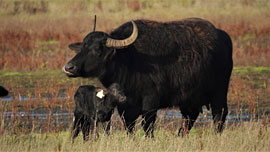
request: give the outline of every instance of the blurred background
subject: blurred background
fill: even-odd
[[[84,84],[100,85],[96,79],[84,79],[80,78],[72,79],[67,78],[61,71],[61,67],[75,54],[67,48],[69,43],[80,41],[92,30],[93,26],[94,15],[97,15],[97,26],[95,30],[109,32],[127,21],[138,19],[156,20],[161,22],[177,20],[192,17],[202,18],[210,21],[217,27],[227,31],[233,40],[233,48],[234,68],[231,81],[228,101],[230,110],[229,121],[249,121],[254,120],[269,121],[268,117],[270,110],[270,10],[270,0],[264,0],[113,0],[0,0],[0,85],[4,86],[11,92],[8,96],[0,99],[0,133],[7,132],[14,133],[40,130],[45,131],[60,131],[67,128],[71,120],[74,105],[73,98],[74,93],[78,86]],[[177,109],[160,111],[159,122],[166,118],[182,118]],[[211,121],[207,111],[202,115],[201,120]],[[174,126],[173,122],[164,124]]]

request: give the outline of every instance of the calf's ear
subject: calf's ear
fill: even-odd
[[[104,89],[97,87],[96,90],[96,92],[104,91],[103,92],[105,95],[109,92],[105,89]]]
[[[75,51],[76,53],[79,52],[82,44],[81,42],[78,42],[74,43],[69,44],[69,46],[68,46],[70,49]]]

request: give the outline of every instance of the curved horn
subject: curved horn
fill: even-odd
[[[138,34],[138,30],[136,25],[134,21],[131,21],[131,22],[133,25],[133,31],[130,37],[127,38],[123,40],[116,40],[111,38],[107,38],[106,45],[108,47],[123,48],[133,43],[137,38]]]

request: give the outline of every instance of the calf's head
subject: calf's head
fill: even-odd
[[[136,39],[138,35],[138,30],[136,25],[132,20],[133,29],[132,34],[127,38],[123,40],[117,40],[110,38],[110,37],[107,33],[101,32],[92,32],[87,35],[82,42],[73,43],[69,45],[69,48],[77,52],[77,53],[74,58],[73,58],[61,69],[70,77],[97,77],[101,75],[105,71],[104,66],[109,59],[113,56],[117,48],[118,49],[123,48],[133,43]]]
[[[118,104],[126,101],[126,97],[118,84],[114,83],[106,90],[102,90],[104,94],[104,98],[101,102],[97,103],[97,110],[96,108],[97,116],[97,120],[101,121],[102,122],[111,120],[110,119],[114,109],[117,105]]]

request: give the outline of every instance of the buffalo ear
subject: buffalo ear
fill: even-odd
[[[74,43],[69,44],[69,46],[68,46],[70,49],[76,51],[74,52],[79,52],[82,44],[81,42],[78,42]]]

